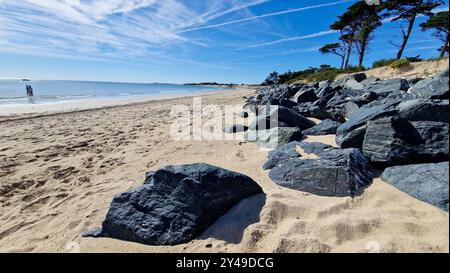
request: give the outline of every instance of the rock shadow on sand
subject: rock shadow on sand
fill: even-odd
[[[266,194],[262,193],[247,198],[241,201],[224,215],[222,216],[201,235],[196,239],[203,240],[213,238],[233,244],[239,244],[242,240],[245,230],[251,225],[259,222],[261,212],[266,203]]]

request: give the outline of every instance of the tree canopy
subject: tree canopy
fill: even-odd
[[[400,49],[397,54],[397,60],[402,58],[403,53],[405,48],[411,35],[412,30],[415,22],[418,15],[432,16],[433,14],[432,10],[437,7],[444,3],[440,0],[400,0],[396,1],[389,1],[383,2],[382,8],[387,11],[381,16],[392,21],[405,21],[407,26],[402,26],[401,30],[402,32],[402,42],[398,44],[391,43],[396,46]]]
[[[423,31],[430,30],[435,30],[434,34],[433,35],[439,39],[444,42],[444,44],[440,49],[441,52],[440,57],[444,56],[445,52],[449,52],[449,13],[450,12],[446,11],[444,12],[440,12],[436,14],[434,14],[424,23],[420,25]]]

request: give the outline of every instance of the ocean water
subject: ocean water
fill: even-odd
[[[192,86],[172,84],[153,84],[131,83],[98,82],[76,81],[57,81],[51,80],[33,81],[11,80],[0,80],[0,106],[5,105],[21,105],[48,104],[59,103],[83,99],[123,99],[152,96],[195,93],[198,92],[206,92],[224,90],[221,88],[198,86]],[[26,85],[31,85],[34,92],[34,97],[26,97]]]

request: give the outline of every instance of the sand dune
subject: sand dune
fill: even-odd
[[[426,78],[434,75],[440,73],[449,67],[449,58],[444,58],[434,61],[430,60],[419,62],[411,63],[407,66],[400,69],[394,69],[388,66],[371,69],[363,72],[369,77],[377,77],[384,80],[386,79],[397,78],[413,79],[418,78]],[[341,74],[336,77],[336,79],[341,79],[349,74]]]
[[[273,183],[261,167],[266,160],[267,152],[261,151],[255,144],[236,141],[172,141],[169,135],[170,109],[174,103],[192,104],[192,98],[178,98],[111,108],[0,122],[0,252],[9,252],[198,252],[449,252],[449,214],[432,206],[414,199],[380,180],[376,180],[362,195],[355,198],[338,198],[322,197],[280,187]],[[207,230],[202,236],[188,244],[171,247],[154,247],[111,239],[81,238],[82,231],[100,226],[114,195],[141,184],[148,169],[156,169],[168,164],[194,163],[205,162],[249,175],[263,187],[265,194],[244,200]],[[203,95],[203,103],[223,104],[242,103],[242,97],[254,91],[238,90],[229,93]],[[307,139],[334,144],[334,136],[322,136]]]

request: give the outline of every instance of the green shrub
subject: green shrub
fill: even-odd
[[[406,57],[406,61],[407,60],[412,63],[415,62],[420,62],[424,60],[421,58],[420,59],[420,55],[416,55],[418,56]]]
[[[298,71],[289,71],[283,74],[279,74],[279,76],[277,72],[278,77],[277,84],[291,84],[298,81],[306,81],[313,82],[329,80],[334,80],[338,74],[342,74],[353,73],[363,71],[366,69],[364,67],[354,66],[350,66],[345,69],[340,69],[324,64],[323,64],[318,68],[311,67],[307,69]],[[265,84],[267,83],[267,79],[264,83]],[[269,75],[270,78],[273,73]]]
[[[393,69],[400,69],[410,65],[410,61],[409,61],[405,59],[399,59],[401,60],[397,60],[391,63],[390,66]]]
[[[372,68],[377,68],[387,66],[393,63],[394,61],[395,63],[395,59],[384,59],[376,61],[372,64]]]

